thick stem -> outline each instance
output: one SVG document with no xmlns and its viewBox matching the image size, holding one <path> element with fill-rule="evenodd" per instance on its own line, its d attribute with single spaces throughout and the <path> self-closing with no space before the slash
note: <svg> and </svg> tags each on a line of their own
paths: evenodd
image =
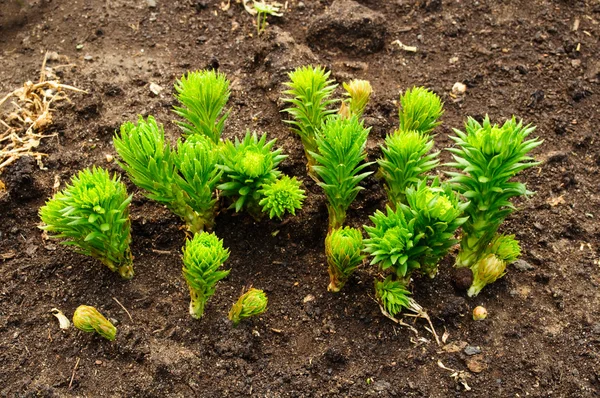
<svg viewBox="0 0 600 398">
<path fill-rule="evenodd" d="M 328 271 L 330 278 L 330 283 L 328 286 L 328 291 L 336 293 L 340 291 L 348 280 L 348 276 L 343 273 L 338 267 L 333 264 L 333 262 L 328 259 Z"/>
<path fill-rule="evenodd" d="M 202 293 L 190 288 L 190 296 L 191 298 L 189 308 L 189 312 L 192 317 L 196 319 L 200 319 L 203 315 L 206 301 L 204 298 Z"/>
<path fill-rule="evenodd" d="M 346 217 L 346 209 L 327 204 L 329 219 L 329 228 L 328 233 L 336 229 L 342 228 L 344 222 Z"/>
<path fill-rule="evenodd" d="M 463 226 L 463 233 L 460 251 L 456 258 L 455 268 L 469 267 L 473 266 L 480 258 L 495 234 L 499 225 L 490 223 L 488 218 L 485 213 L 478 213 Z"/>
</svg>

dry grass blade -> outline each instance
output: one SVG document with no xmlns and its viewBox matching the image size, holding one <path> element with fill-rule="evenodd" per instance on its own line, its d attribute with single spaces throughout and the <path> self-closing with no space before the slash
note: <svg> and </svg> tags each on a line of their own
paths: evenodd
<svg viewBox="0 0 600 398">
<path fill-rule="evenodd" d="M 47 52 L 42 63 L 39 83 L 28 81 L 21 87 L 14 90 L 0 99 L 0 108 L 11 99 L 12 108 L 7 115 L 0 115 L 0 128 L 5 129 L 0 134 L 0 175 L 4 168 L 23 156 L 32 156 L 36 158 L 39 166 L 43 169 L 42 157 L 47 155 L 35 151 L 42 139 L 54 136 L 55 134 L 45 135 L 41 133 L 52 124 L 53 103 L 61 101 L 70 101 L 66 93 L 67 90 L 77 92 L 88 93 L 70 85 L 61 84 L 53 74 L 51 69 L 46 67 L 48 53 Z M 50 74 L 51 80 L 47 80 Z"/>
</svg>

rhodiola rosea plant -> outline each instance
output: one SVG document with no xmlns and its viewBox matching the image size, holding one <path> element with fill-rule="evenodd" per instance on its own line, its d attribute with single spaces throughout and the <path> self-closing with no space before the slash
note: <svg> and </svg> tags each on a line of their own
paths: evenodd
<svg viewBox="0 0 600 398">
<path fill-rule="evenodd" d="M 530 125 L 525 125 L 514 117 L 508 120 L 502 125 L 492 124 L 487 116 L 481 124 L 471 117 L 466 121 L 465 132 L 455 129 L 456 136 L 450 137 L 457 143 L 456 147 L 448 149 L 454 155 L 454 161 L 446 165 L 456 168 L 460 172 L 449 172 L 454 189 L 471 201 L 465 212 L 470 217 L 463 227 L 460 250 L 455 263 L 456 268 L 469 268 L 473 275 L 473 281 L 468 293 L 470 297 L 477 295 L 485 285 L 493 282 L 504 275 L 507 264 L 514 261 L 520 253 L 519 245 L 514 236 L 498 234 L 498 229 L 507 216 L 516 210 L 510 199 L 519 196 L 528 196 L 532 194 L 523 183 L 512 181 L 513 177 L 521 171 L 539 164 L 527 154 L 542 143 L 539 139 L 526 139 L 536 128 Z"/>
<path fill-rule="evenodd" d="M 44 224 L 41 228 L 49 233 L 50 238 L 64 238 L 62 244 L 74 247 L 77 252 L 96 258 L 112 271 L 117 272 L 125 279 L 130 279 L 134 276 L 133 259 L 130 249 L 131 236 L 130 229 L 129 207 L 132 197 L 127 194 L 126 187 L 117 176 L 110 176 L 109 172 L 103 169 L 95 167 L 80 171 L 65 189 L 55 194 L 39 211 L 40 217 Z"/>
</svg>

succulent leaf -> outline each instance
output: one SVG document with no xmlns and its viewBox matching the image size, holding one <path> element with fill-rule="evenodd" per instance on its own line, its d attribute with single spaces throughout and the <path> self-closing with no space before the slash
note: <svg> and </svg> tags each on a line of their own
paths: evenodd
<svg viewBox="0 0 600 398">
<path fill-rule="evenodd" d="M 133 259 L 130 250 L 131 235 L 130 230 L 129 205 L 132 197 L 127 195 L 126 187 L 117 176 L 111 177 L 108 171 L 95 167 L 80 171 L 63 191 L 57 193 L 38 211 L 44 224 L 41 228 L 49 232 L 52 238 L 67 238 L 62 244 L 74 246 L 78 252 L 98 259 L 112 271 L 117 272 L 125 279 L 131 279 L 134 274 L 132 263 Z"/>
</svg>

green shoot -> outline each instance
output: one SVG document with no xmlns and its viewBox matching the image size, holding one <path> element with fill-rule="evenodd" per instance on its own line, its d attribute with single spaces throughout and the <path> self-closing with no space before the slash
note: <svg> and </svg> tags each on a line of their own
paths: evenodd
<svg viewBox="0 0 600 398">
<path fill-rule="evenodd" d="M 381 175 L 385 181 L 385 186 L 390 206 L 394 209 L 401 203 L 406 204 L 406 189 L 413 184 L 417 184 L 421 181 L 427 178 L 426 173 L 436 167 L 439 163 L 438 152 L 428 154 L 433 147 L 434 143 L 428 134 L 421 133 L 414 130 L 398 130 L 386 137 L 385 144 L 382 148 L 383 157 L 378 160 Z"/>
<path fill-rule="evenodd" d="M 233 322 L 233 326 L 237 326 L 239 322 L 250 317 L 260 315 L 266 311 L 268 302 L 268 298 L 262 290 L 251 288 L 244 293 L 243 293 L 236 303 L 232 307 L 227 317 Z"/>
<path fill-rule="evenodd" d="M 223 113 L 223 109 L 230 97 L 229 82 L 224 74 L 210 70 L 201 70 L 199 71 L 189 72 L 176 81 L 175 86 L 177 93 L 176 97 L 184 106 L 174 108 L 174 112 L 185 119 L 185 122 L 176 121 L 182 130 L 185 137 L 197 134 L 205 135 L 211 139 L 215 145 L 219 143 L 226 119 L 230 111 Z"/>
<path fill-rule="evenodd" d="M 305 66 L 300 67 L 289 73 L 290 82 L 284 83 L 289 89 L 283 92 L 288 97 L 282 99 L 291 106 L 283 110 L 292 116 L 292 120 L 286 121 L 292 126 L 292 130 L 300 136 L 305 152 L 308 163 L 307 169 L 311 178 L 315 177 L 312 173 L 312 167 L 315 163 L 312 153 L 317 152 L 316 135 L 320 130 L 327 116 L 334 114 L 337 110 L 331 109 L 336 101 L 331 97 L 337 85 L 330 78 L 330 72 L 326 72 L 322 67 Z"/>
<path fill-rule="evenodd" d="M 447 165 L 458 169 L 462 172 L 449 172 L 454 189 L 470 200 L 470 205 L 464 210 L 469 219 L 463 226 L 463 234 L 460 252 L 456 260 L 456 267 L 471 267 L 479 261 L 496 235 L 498 228 L 507 216 L 516 210 L 509 199 L 519 196 L 527 196 L 532 194 L 522 183 L 509 181 L 520 171 L 539 164 L 526 154 L 539 145 L 541 141 L 536 139 L 525 140 L 536 128 L 529 125 L 525 126 L 514 118 L 505 122 L 502 126 L 492 125 L 487 115 L 482 125 L 470 117 L 467 122 L 465 133 L 455 129 L 456 137 L 451 137 L 459 146 L 448 150 L 453 153 L 455 161 Z"/>
<path fill-rule="evenodd" d="M 266 141 L 266 134 L 263 134 L 259 140 L 256 134 L 248 131 L 241 142 L 236 138 L 234 143 L 227 141 L 221 151 L 223 165 L 218 165 L 223 171 L 223 183 L 218 186 L 224 196 L 233 197 L 233 202 L 230 208 L 235 208 L 236 213 L 244 208 L 256 218 L 260 218 L 260 210 L 261 190 L 263 186 L 273 183 L 277 180 L 281 173 L 277 168 L 280 162 L 288 156 L 281 154 L 282 149 L 272 150 L 276 140 Z"/>
<path fill-rule="evenodd" d="M 330 278 L 330 283 L 328 287 L 328 291 L 333 292 L 339 292 L 345 284 L 350 276 L 363 261 L 365 257 L 362 253 L 363 247 L 363 238 L 359 229 L 347 227 L 332 230 L 328 232 L 325 242 L 325 248 Z"/>
<path fill-rule="evenodd" d="M 91 306 L 81 305 L 75 311 L 73 317 L 73 323 L 75 327 L 85 332 L 94 333 L 94 331 L 110 341 L 115 341 L 117 330 L 115 326 L 108 320 L 95 308 Z"/>
<path fill-rule="evenodd" d="M 347 210 L 362 188 L 357 184 L 373 172 L 361 172 L 374 162 L 363 163 L 366 158 L 365 149 L 370 128 L 365 128 L 362 122 L 355 116 L 348 119 L 336 115 L 331 117 L 323 125 L 321 132 L 316 135 L 316 142 L 318 153 L 309 152 L 317 163 L 313 169 L 322 181 L 318 183 L 323 189 L 328 200 L 329 222 L 329 230 L 340 228 L 344 223 Z"/>
<path fill-rule="evenodd" d="M 301 209 L 304 200 L 306 196 L 304 195 L 305 191 L 300 188 L 301 184 L 295 177 L 291 178 L 285 175 L 274 182 L 264 184 L 259 192 L 262 198 L 259 203 L 264 213 L 268 213 L 271 219 L 275 217 L 281 219 L 286 211 L 294 215 L 297 209 Z"/>
<path fill-rule="evenodd" d="M 198 319 L 202 317 L 207 300 L 215 293 L 215 289 L 217 282 L 229 275 L 230 270 L 223 271 L 219 270 L 220 266 L 229 258 L 229 250 L 223 247 L 223 242 L 213 233 L 202 232 L 194 235 L 193 239 L 187 240 L 183 251 L 183 275 L 188 285 L 191 298 L 189 310 L 191 317 Z"/>
<path fill-rule="evenodd" d="M 257 28 L 257 34 L 259 35 L 266 30 L 267 22 L 267 16 L 273 16 L 280 17 L 284 15 L 280 11 L 283 5 L 278 2 L 267 3 L 263 1 L 253 1 L 253 6 L 257 16 L 256 22 Z"/>
<path fill-rule="evenodd" d="M 343 83 L 343 87 L 346 91 L 347 98 L 342 101 L 341 107 L 339 112 L 343 117 L 348 118 L 354 116 L 361 118 L 372 93 L 372 87 L 368 80 L 353 79 L 350 83 Z"/>
<path fill-rule="evenodd" d="M 130 249 L 131 236 L 130 231 L 129 206 L 132 197 L 127 195 L 126 187 L 116 176 L 110 177 L 108 171 L 95 167 L 91 170 L 87 168 L 73 177 L 70 184 L 62 191 L 54 195 L 39 211 L 40 216 L 44 224 L 41 228 L 49 232 L 53 238 L 67 238 L 61 244 L 74 246 L 79 253 L 93 257 L 99 260 L 113 272 L 118 272 L 124 279 L 131 279 L 134 274 Z"/>
<path fill-rule="evenodd" d="M 440 123 L 438 120 L 443 113 L 443 106 L 440 98 L 434 93 L 422 87 L 413 87 L 413 89 L 407 90 L 405 94 L 400 98 L 401 106 L 399 113 L 399 129 L 404 131 L 415 130 L 424 134 L 430 134 Z"/>
<path fill-rule="evenodd" d="M 183 143 L 179 142 L 177 151 L 173 151 L 165 140 L 163 127 L 158 125 L 153 117 L 149 116 L 145 121 L 141 116 L 136 125 L 128 121 L 121 126 L 120 133 L 114 137 L 113 142 L 116 150 L 122 159 L 121 166 L 134 184 L 146 191 L 146 196 L 166 206 L 184 221 L 191 232 L 199 232 L 205 228 L 211 228 L 214 223 L 214 207 L 216 202 L 212 197 L 220 172 L 217 167 L 218 158 L 213 142 L 201 135 L 197 135 Z"/>
<path fill-rule="evenodd" d="M 520 255 L 520 247 L 518 242 L 513 235 L 496 235 L 482 256 L 475 265 L 471 267 L 473 274 L 473 282 L 468 291 L 468 297 L 477 296 L 486 285 L 494 282 L 505 274 L 507 265 L 515 261 Z"/>
<path fill-rule="evenodd" d="M 394 317 L 401 312 L 403 308 L 412 309 L 411 302 L 410 293 L 406 288 L 404 284 L 398 281 L 392 279 L 391 274 L 383 281 L 375 280 L 375 288 L 376 296 L 384 310 L 392 317 Z"/>
</svg>

